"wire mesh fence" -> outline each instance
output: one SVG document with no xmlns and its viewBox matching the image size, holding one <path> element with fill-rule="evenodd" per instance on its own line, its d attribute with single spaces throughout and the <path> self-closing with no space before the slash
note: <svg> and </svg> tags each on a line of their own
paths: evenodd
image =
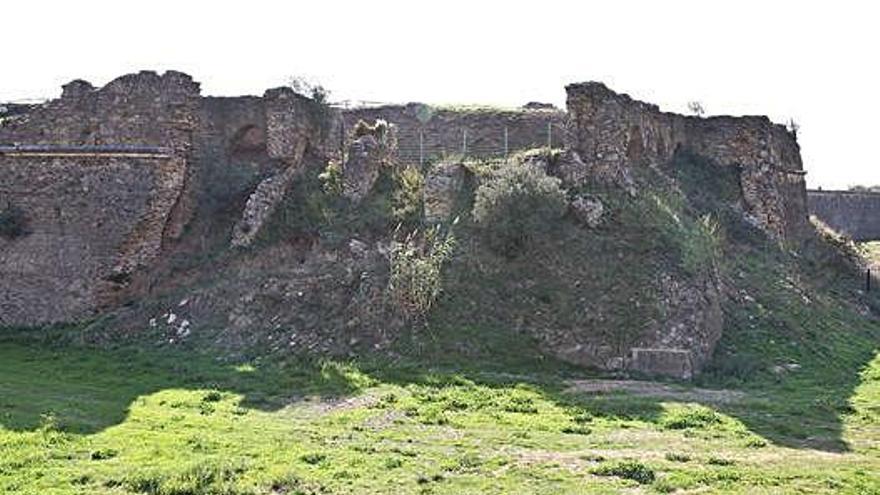
<svg viewBox="0 0 880 495">
<path fill-rule="evenodd" d="M 463 159 L 481 159 L 504 158 L 518 151 L 529 149 L 562 147 L 567 140 L 564 112 L 556 110 L 496 109 L 437 109 L 430 111 L 427 119 L 418 104 L 365 107 L 342 110 L 342 127 L 350 132 L 359 120 L 370 122 L 381 119 L 394 124 L 397 140 L 397 156 L 404 162 L 422 165 L 448 157 Z M 340 143 L 343 147 L 346 139 L 341 139 Z"/>
</svg>

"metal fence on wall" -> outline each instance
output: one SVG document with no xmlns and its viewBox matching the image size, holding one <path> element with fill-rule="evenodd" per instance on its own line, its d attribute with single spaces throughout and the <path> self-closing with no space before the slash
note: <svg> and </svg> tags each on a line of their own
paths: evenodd
<svg viewBox="0 0 880 495">
<path fill-rule="evenodd" d="M 487 159 L 506 157 L 515 152 L 535 148 L 560 148 L 568 141 L 563 112 L 556 110 L 486 109 L 481 111 L 440 109 L 434 119 L 417 120 L 407 105 L 383 105 L 373 101 L 371 105 L 352 107 L 350 102 L 334 105 L 341 110 L 343 131 L 339 145 L 345 147 L 345 135 L 351 132 L 357 120 L 372 121 L 381 117 L 397 126 L 398 158 L 408 162 L 421 165 L 447 157 Z"/>
</svg>

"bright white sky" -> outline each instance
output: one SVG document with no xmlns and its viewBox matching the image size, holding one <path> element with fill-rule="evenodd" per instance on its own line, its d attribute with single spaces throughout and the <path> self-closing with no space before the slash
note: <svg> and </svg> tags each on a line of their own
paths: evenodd
<svg viewBox="0 0 880 495">
<path fill-rule="evenodd" d="M 315 0 L 304 2 L 151 0 L 142 2 L 13 0 L 0 3 L 0 101 L 58 96 L 61 84 L 80 77 L 100 86 L 118 75 L 143 69 L 178 69 L 193 75 L 208 95 L 259 94 L 297 74 L 315 78 L 332 90 L 333 99 L 475 103 L 518 105 L 533 100 L 563 104 L 565 83 L 599 79 L 613 89 L 660 105 L 665 110 L 684 112 L 688 101 L 700 100 L 709 114 L 766 114 L 779 123 L 793 117 L 801 124 L 800 139 L 810 187 L 840 188 L 855 184 L 880 184 L 880 161 L 877 156 L 880 76 L 880 8 L 870 2 L 746 1 L 555 1 L 345 1 Z"/>
</svg>

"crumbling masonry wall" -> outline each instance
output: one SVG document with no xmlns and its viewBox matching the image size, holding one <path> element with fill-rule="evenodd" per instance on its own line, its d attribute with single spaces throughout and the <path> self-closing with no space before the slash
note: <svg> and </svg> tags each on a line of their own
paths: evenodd
<svg viewBox="0 0 880 495">
<path fill-rule="evenodd" d="M 146 263 L 159 254 L 162 231 L 183 180 L 177 164 L 173 158 L 140 158 L 105 156 L 0 156 L 0 197 L 5 204 L 12 204 L 23 212 L 26 233 L 11 239 L 0 237 L 0 325 L 33 325 L 76 320 L 92 316 L 96 310 L 108 304 L 137 264 Z"/>
<path fill-rule="evenodd" d="M 678 149 L 688 149 L 722 165 L 740 169 L 743 209 L 771 234 L 783 239 L 795 238 L 806 229 L 806 199 L 798 147 L 791 135 L 765 118 L 694 118 L 660 112 L 656 107 L 616 94 L 596 82 L 568 86 L 568 113 L 549 108 L 505 110 L 481 108 L 451 108 L 414 104 L 332 111 L 283 87 L 268 91 L 263 95 L 225 98 L 201 97 L 198 84 L 185 74 L 170 71 L 160 75 L 149 71 L 119 77 L 99 89 L 82 80 L 66 84 L 61 98 L 6 115 L 0 128 L 0 210 L 11 204 L 25 213 L 27 230 L 21 237 L 0 239 L 0 325 L 27 325 L 82 319 L 121 302 L 120 294 L 137 296 L 142 287 L 129 280 L 155 265 L 166 252 L 186 241 L 185 228 L 201 221 L 203 230 L 223 238 L 224 245 L 247 246 L 306 164 L 325 165 L 330 157 L 338 159 L 356 122 L 383 119 L 395 124 L 399 160 L 412 163 L 429 162 L 446 155 L 458 155 L 465 146 L 469 157 L 492 157 L 533 147 L 569 147 L 580 158 L 570 163 L 580 176 L 626 177 L 626 170 L 640 166 L 663 167 Z M 233 218 L 225 224 L 212 221 L 230 212 Z"/>
<path fill-rule="evenodd" d="M 21 236 L 0 239 L 0 325 L 27 325 L 80 320 L 119 303 L 129 292 L 131 278 L 150 267 L 182 234 L 194 215 L 216 215 L 221 207 L 246 203 L 260 181 L 281 175 L 287 178 L 306 153 L 324 146 L 314 132 L 314 115 L 301 110 L 304 98 L 284 89 L 267 92 L 266 97 L 202 98 L 197 84 L 187 75 L 172 70 L 161 75 L 146 71 L 123 76 L 98 89 L 79 79 L 64 86 L 61 97 L 5 119 L 0 130 L 0 209 L 12 206 L 25 214 L 27 229 Z"/>
<path fill-rule="evenodd" d="M 0 156 L 0 204 L 13 205 L 25 214 L 27 229 L 23 236 L 2 240 L 0 259 L 0 325 L 35 324 L 83 319 L 113 302 L 134 271 L 149 265 L 161 252 L 169 221 L 183 191 L 200 86 L 185 74 L 169 71 L 162 75 L 150 72 L 121 76 L 98 90 L 82 80 L 67 84 L 61 97 L 4 123 L 0 131 L 0 145 L 7 146 Z M 43 145 L 34 151 L 26 146 Z M 17 151 L 15 145 L 26 145 Z"/>
<path fill-rule="evenodd" d="M 806 196 L 803 169 L 798 145 L 794 137 L 782 126 L 774 124 L 765 117 L 693 117 L 661 112 L 657 106 L 637 101 L 624 94 L 615 93 L 601 83 L 590 82 L 569 85 L 566 89 L 571 132 L 570 146 L 596 175 L 623 182 L 627 181 L 627 171 L 634 167 L 663 167 L 668 164 L 677 150 L 689 150 L 723 167 L 737 167 L 740 171 L 741 197 L 742 206 L 766 232 L 780 240 L 801 238 L 808 230 Z"/>
</svg>

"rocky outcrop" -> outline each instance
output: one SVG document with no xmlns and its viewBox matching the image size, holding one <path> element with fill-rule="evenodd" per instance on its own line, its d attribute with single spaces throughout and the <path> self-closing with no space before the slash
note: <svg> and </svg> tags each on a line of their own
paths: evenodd
<svg viewBox="0 0 880 495">
<path fill-rule="evenodd" d="M 356 139 L 349 145 L 342 171 L 343 177 L 343 195 L 355 203 L 359 203 L 368 195 L 376 181 L 383 163 L 383 154 L 382 147 L 378 140 L 372 135 L 366 135 Z"/>
</svg>

